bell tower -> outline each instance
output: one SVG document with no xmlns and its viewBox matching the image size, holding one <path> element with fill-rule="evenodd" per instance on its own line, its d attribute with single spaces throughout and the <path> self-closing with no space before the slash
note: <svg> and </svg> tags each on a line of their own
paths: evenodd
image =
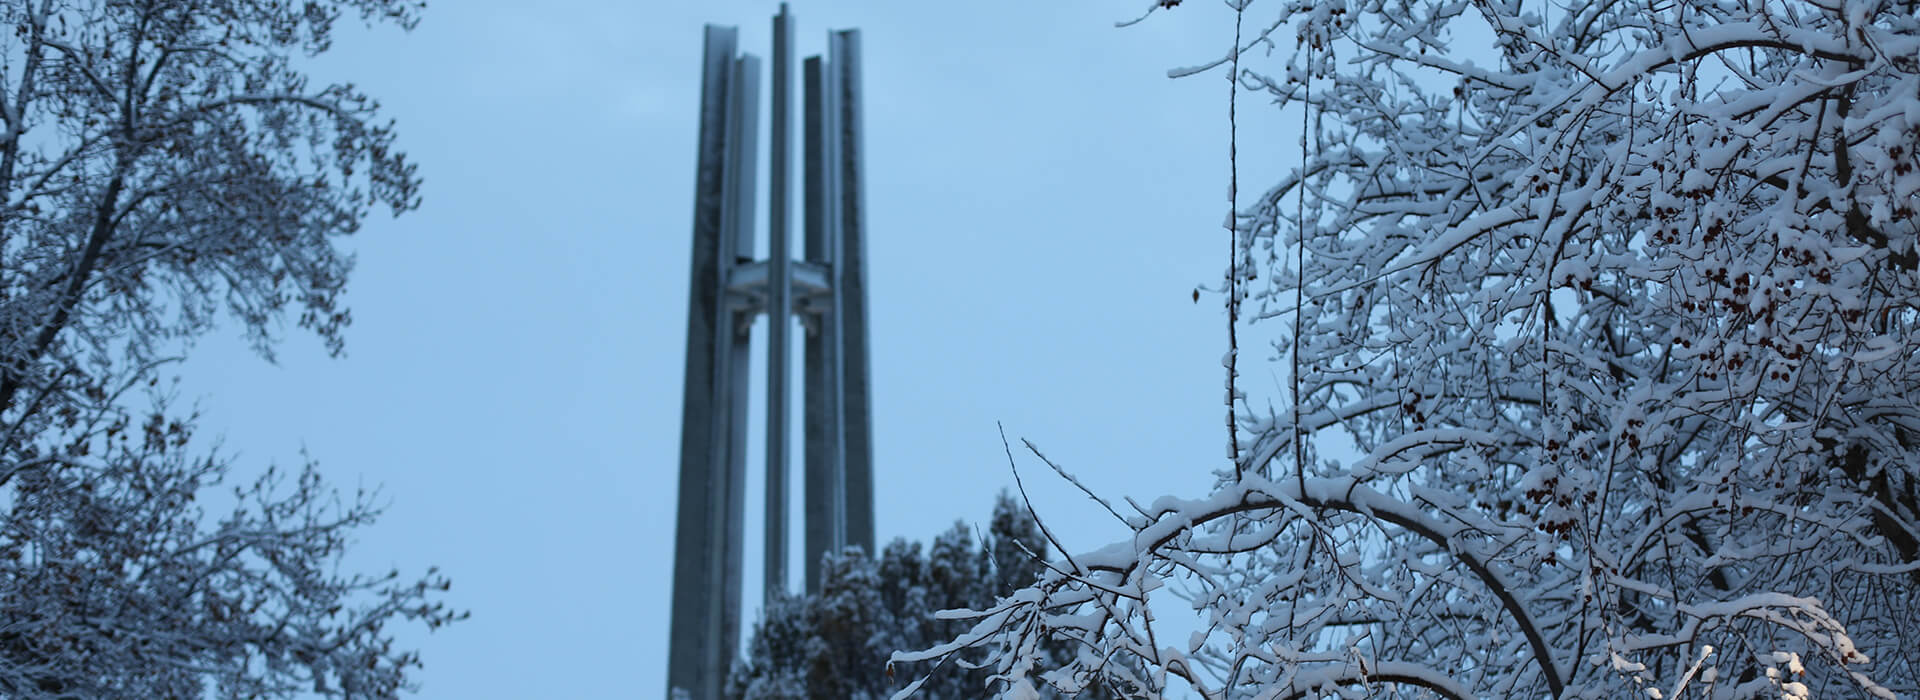
<svg viewBox="0 0 1920 700">
<path fill-rule="evenodd" d="M 764 564 L 768 596 L 784 590 L 790 561 L 788 539 L 791 319 L 798 317 L 803 338 L 804 558 L 808 591 L 818 589 L 820 556 L 851 544 L 874 552 L 873 487 L 865 253 L 864 179 L 858 30 L 829 31 L 826 56 L 809 56 L 802 67 L 804 247 L 794 258 L 791 231 L 792 19 L 784 3 L 772 23 L 768 259 L 754 260 L 761 60 L 738 49 L 738 28 L 709 25 L 705 30 L 695 186 L 686 362 L 668 675 L 668 700 L 718 700 L 740 640 L 741 606 L 751 329 L 758 315 L 768 315 Z"/>
</svg>

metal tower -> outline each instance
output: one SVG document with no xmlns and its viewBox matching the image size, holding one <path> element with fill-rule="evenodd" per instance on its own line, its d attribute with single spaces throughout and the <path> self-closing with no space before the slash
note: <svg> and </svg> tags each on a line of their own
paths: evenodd
<svg viewBox="0 0 1920 700">
<path fill-rule="evenodd" d="M 698 146 L 668 684 L 669 700 L 719 699 L 740 636 L 750 331 L 757 314 L 769 315 L 765 563 L 767 595 L 784 591 L 787 567 L 790 315 L 800 317 L 804 333 L 805 574 L 809 591 L 818 590 L 820 556 L 851 544 L 873 552 L 874 534 L 858 31 L 829 32 L 827 57 L 809 56 L 804 64 L 804 252 L 799 261 L 790 254 L 790 162 L 792 20 L 784 3 L 773 21 L 769 260 L 753 260 L 760 60 L 737 50 L 737 27 L 706 26 Z"/>
</svg>

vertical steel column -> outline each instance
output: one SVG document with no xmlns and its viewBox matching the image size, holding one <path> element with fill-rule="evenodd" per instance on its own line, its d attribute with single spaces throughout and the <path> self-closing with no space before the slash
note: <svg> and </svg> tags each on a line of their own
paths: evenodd
<svg viewBox="0 0 1920 700">
<path fill-rule="evenodd" d="M 735 138 L 741 117 L 741 69 L 736 61 L 737 31 L 709 25 L 705 30 L 692 244 L 686 363 L 668 683 L 669 698 L 716 698 L 737 636 L 737 596 L 716 595 L 732 586 L 737 590 L 741 545 L 737 509 L 730 508 L 732 495 L 743 488 L 742 477 L 733 467 L 729 438 L 734 432 L 730 407 L 736 378 L 744 386 L 745 375 L 736 376 L 730 353 L 736 333 L 726 288 L 738 222 L 739 156 Z"/>
<path fill-rule="evenodd" d="M 786 591 L 788 555 L 787 545 L 789 384 L 791 281 L 790 222 L 790 147 L 791 19 L 784 2 L 773 21 L 771 158 L 769 227 L 771 240 L 768 270 L 768 317 L 769 321 L 766 504 L 764 553 L 765 561 L 765 596 L 769 601 Z"/>
<path fill-rule="evenodd" d="M 718 615 L 723 633 L 711 679 L 713 693 L 701 697 L 719 699 L 738 644 L 741 625 L 747 432 L 750 401 L 751 329 L 756 311 L 729 304 L 727 331 L 732 335 L 726 354 L 730 367 L 726 379 L 727 401 L 726 468 L 728 474 L 725 516 L 718 519 L 725 525 L 724 551 L 715 556 L 724 572 Z M 754 225 L 758 132 L 759 58 L 744 54 L 735 60 L 731 91 L 729 159 L 729 214 L 721 237 L 727 273 L 753 257 L 756 229 Z"/>
<path fill-rule="evenodd" d="M 834 74 L 835 110 L 830 122 L 839 134 L 835 140 L 837 176 L 832 179 L 836 187 L 838 240 L 834 286 L 838 300 L 842 394 L 841 405 L 843 445 L 841 454 L 843 545 L 858 545 L 870 554 L 875 554 L 872 434 L 866 276 L 866 240 L 864 205 L 863 131 L 859 31 L 844 30 L 832 33 L 829 39 L 829 63 Z"/>
<path fill-rule="evenodd" d="M 841 545 L 837 526 L 843 519 L 838 497 L 841 491 L 840 446 L 841 425 L 838 388 L 840 334 L 837 301 L 841 293 L 838 285 L 830 283 L 826 308 L 817 310 L 814 327 L 806 339 L 804 360 L 805 510 L 804 568 L 808 593 L 819 592 L 821 556 Z M 826 269 L 831 281 L 838 234 L 828 202 L 833 202 L 831 140 L 834 133 L 826 122 L 831 114 L 825 103 L 827 72 L 820 56 L 807 57 L 803 66 L 805 242 L 805 259 Z"/>
</svg>

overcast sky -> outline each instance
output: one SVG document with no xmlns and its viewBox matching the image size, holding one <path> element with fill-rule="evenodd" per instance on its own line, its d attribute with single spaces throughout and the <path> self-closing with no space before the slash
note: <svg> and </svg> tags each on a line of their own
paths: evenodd
<svg viewBox="0 0 1920 700">
<path fill-rule="evenodd" d="M 474 617 L 433 634 L 405 628 L 400 640 L 423 651 L 420 698 L 652 698 L 664 691 L 702 24 L 739 24 L 743 49 L 765 56 L 774 2 L 439 1 L 413 33 L 342 22 L 334 51 L 313 64 L 316 80 L 351 80 L 382 100 L 425 179 L 423 208 L 395 220 L 380 215 L 348 244 L 357 252 L 347 357 L 332 360 L 310 339 L 291 332 L 275 366 L 247 353 L 234 328 L 202 341 L 182 369 L 185 389 L 244 470 L 297 462 L 304 446 L 337 486 L 380 485 L 391 508 L 348 558 L 355 569 L 416 573 L 435 563 L 454 579 L 449 601 Z M 1013 483 L 995 421 L 1016 441 L 1028 437 L 1105 496 L 1203 495 L 1224 459 L 1222 356 L 1226 338 L 1218 294 L 1192 301 L 1194 285 L 1213 283 L 1224 265 L 1227 174 L 1226 84 L 1222 72 L 1170 81 L 1167 69 L 1218 59 L 1231 43 L 1231 13 L 1196 0 L 1127 30 L 1113 24 L 1139 15 L 1147 1 L 973 0 L 961 3 L 795 2 L 799 56 L 823 52 L 828 28 L 862 29 L 866 101 L 872 368 L 879 538 L 928 539 L 957 520 L 984 524 L 994 492 Z M 1019 465 L 1041 514 L 1075 550 L 1099 547 L 1126 532 L 1029 458 Z M 1298 156 L 1282 118 L 1256 97 L 1242 97 L 1241 179 L 1256 193 Z M 758 490 L 749 489 L 746 611 L 755 616 L 760 598 Z M 1258 401 L 1285 377 L 1250 350 L 1241 371 Z M 763 466 L 756 410 L 748 469 L 755 484 Z"/>
</svg>

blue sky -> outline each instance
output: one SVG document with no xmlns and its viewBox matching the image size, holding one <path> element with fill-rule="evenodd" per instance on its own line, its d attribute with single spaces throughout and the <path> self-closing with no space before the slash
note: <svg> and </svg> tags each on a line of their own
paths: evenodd
<svg viewBox="0 0 1920 700">
<path fill-rule="evenodd" d="M 310 339 L 290 331 L 276 366 L 249 354 L 234 327 L 201 341 L 181 370 L 183 386 L 245 473 L 310 452 L 337 486 L 380 485 L 391 506 L 381 523 L 364 531 L 348 563 L 365 571 L 438 565 L 454 579 L 449 601 L 474 617 L 433 634 L 405 628 L 401 642 L 423 649 L 420 698 L 616 698 L 653 696 L 664 688 L 701 24 L 740 24 L 743 48 L 764 55 L 774 2 L 440 1 L 412 34 L 342 22 L 334 51 L 312 63 L 316 80 L 350 80 L 381 99 L 426 180 L 422 209 L 394 220 L 379 215 L 348 243 L 359 255 L 349 294 L 354 316 L 346 357 L 332 360 Z M 1032 440 L 1105 496 L 1202 495 L 1224 460 L 1222 414 L 1223 315 L 1217 294 L 1192 302 L 1193 286 L 1215 281 L 1224 265 L 1227 132 L 1223 73 L 1169 81 L 1167 69 L 1217 59 L 1231 43 L 1231 13 L 1193 1 L 1133 28 L 1115 29 L 1148 2 L 977 0 L 965 3 L 795 2 L 800 55 L 822 52 L 828 28 L 860 27 L 864 41 L 878 536 L 926 539 L 960 519 L 984 523 L 994 492 L 1013 482 L 995 426 Z M 1077 550 L 1104 545 L 1125 531 L 1030 459 L 1020 461 L 1040 514 Z M 1282 115 L 1242 97 L 1241 179 L 1255 194 L 1298 157 Z M 1242 374 L 1256 397 L 1284 395 L 1259 350 L 1243 352 Z M 758 609 L 758 541 L 748 541 L 748 610 Z M 756 414 L 749 473 L 762 465 Z"/>
</svg>

